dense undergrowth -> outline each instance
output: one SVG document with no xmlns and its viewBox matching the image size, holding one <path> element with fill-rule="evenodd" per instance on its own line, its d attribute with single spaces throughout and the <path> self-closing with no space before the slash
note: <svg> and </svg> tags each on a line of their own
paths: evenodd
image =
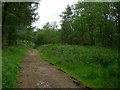
<svg viewBox="0 0 120 90">
<path fill-rule="evenodd" d="M 17 84 L 18 80 L 18 76 L 20 68 L 20 64 L 19 66 L 21 60 L 23 59 L 27 52 L 29 47 L 29 46 L 32 44 L 26 41 L 19 41 L 17 46 L 11 46 L 10 48 L 10 46 L 3 49 L 2 52 L 2 87 L 5 88 L 17 88 L 18 86 L 18 82 Z"/>
<path fill-rule="evenodd" d="M 103 48 L 102 47 L 86 46 L 68 45 L 43 45 L 39 47 L 38 48 L 38 49 L 43 57 L 43 58 L 56 65 L 60 68 L 74 77 L 79 80 L 84 84 L 92 88 L 114 88 L 118 87 L 118 76 L 117 78 L 118 72 L 118 67 L 117 63 L 118 57 L 118 51 L 113 49 Z"/>
</svg>

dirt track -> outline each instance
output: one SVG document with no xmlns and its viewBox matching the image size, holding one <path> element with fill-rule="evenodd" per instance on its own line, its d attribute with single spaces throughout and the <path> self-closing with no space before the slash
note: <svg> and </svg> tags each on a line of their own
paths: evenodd
<svg viewBox="0 0 120 90">
<path fill-rule="evenodd" d="M 47 61 L 43 60 L 42 60 L 41 56 L 40 56 L 38 51 L 34 49 L 30 49 L 28 53 L 25 57 L 23 61 L 21 63 L 20 77 L 18 78 L 20 79 L 19 86 L 21 88 L 84 88 L 88 89 L 83 85 L 77 85 L 75 82 L 74 84 L 74 80 L 71 79 L 69 75 L 57 69 L 57 67 L 48 63 Z"/>
</svg>

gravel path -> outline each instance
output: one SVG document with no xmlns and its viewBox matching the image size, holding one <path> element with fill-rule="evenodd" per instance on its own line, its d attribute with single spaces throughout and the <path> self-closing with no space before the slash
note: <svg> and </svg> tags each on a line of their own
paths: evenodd
<svg viewBox="0 0 120 90">
<path fill-rule="evenodd" d="M 23 61 L 21 63 L 21 67 L 19 79 L 20 79 L 19 83 L 19 87 L 22 88 L 80 88 L 89 89 L 83 85 L 80 84 L 72 78 L 68 74 L 63 72 L 59 70 L 58 69 L 56 66 L 50 64 L 46 61 L 42 59 L 38 51 L 34 49 L 30 49 L 28 53 L 25 57 Z"/>
</svg>

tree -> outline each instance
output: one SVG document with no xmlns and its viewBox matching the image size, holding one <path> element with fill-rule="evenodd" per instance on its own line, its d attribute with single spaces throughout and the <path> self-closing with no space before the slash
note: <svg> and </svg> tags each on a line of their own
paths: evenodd
<svg viewBox="0 0 120 90">
<path fill-rule="evenodd" d="M 106 2 L 101 2 L 97 3 L 93 2 L 79 2 L 76 4 L 71 6 L 67 6 L 66 10 L 62 13 L 61 18 L 62 16 L 62 25 L 61 23 L 62 30 L 61 28 L 62 34 L 62 40 L 66 43 L 70 44 L 89 45 L 98 45 L 106 47 L 116 47 L 117 44 L 118 46 L 118 38 L 117 40 L 119 29 L 119 6 L 118 2 L 114 3 Z"/>
<path fill-rule="evenodd" d="M 18 37 L 17 34 L 18 30 L 21 30 L 22 33 L 23 30 L 27 30 L 27 29 L 31 24 L 33 22 L 37 20 L 38 18 L 37 13 L 33 12 L 38 8 L 38 3 L 34 2 L 13 2 L 15 3 L 11 2 L 4 2 L 3 5 L 3 11 L 2 9 L 3 13 L 2 17 L 3 19 L 2 23 L 3 31 L 2 29 L 3 35 L 3 45 L 4 43 L 3 47 L 5 44 L 10 45 L 14 45 L 18 44 L 16 42 Z"/>
<path fill-rule="evenodd" d="M 36 46 L 42 45 L 45 44 L 51 44 L 60 43 L 61 42 L 60 39 L 61 32 L 55 27 L 57 26 L 55 22 L 51 23 L 51 25 L 48 21 L 43 27 L 43 29 L 40 29 L 36 32 L 35 37 L 35 42 Z"/>
<path fill-rule="evenodd" d="M 62 32 L 61 33 L 62 37 L 61 37 L 63 42 L 66 43 L 71 43 L 70 40 L 71 42 L 70 37 L 71 36 L 69 36 L 72 30 L 71 22 L 72 20 L 72 14 L 73 14 L 71 10 L 71 7 L 68 5 L 65 12 L 61 13 L 63 14 L 59 16 L 63 17 L 62 18 L 62 25 L 61 23 L 62 30 L 61 28 Z"/>
</svg>

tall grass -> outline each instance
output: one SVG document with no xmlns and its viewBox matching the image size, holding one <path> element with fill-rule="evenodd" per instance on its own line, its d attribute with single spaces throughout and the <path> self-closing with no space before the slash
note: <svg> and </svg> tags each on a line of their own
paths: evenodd
<svg viewBox="0 0 120 90">
<path fill-rule="evenodd" d="M 28 48 L 21 46 L 22 47 L 18 46 L 16 47 L 8 47 L 2 51 L 2 87 L 5 88 L 17 88 L 18 86 L 17 81 L 18 83 L 18 76 L 20 68 L 19 63 L 20 65 L 20 62 L 24 57 L 26 54 L 28 50 Z"/>
<path fill-rule="evenodd" d="M 60 68 L 67 72 L 74 77 L 79 80 L 84 84 L 90 87 L 95 88 L 114 88 L 118 87 L 118 76 L 117 78 L 118 72 L 118 67 L 117 62 L 118 58 L 118 54 L 117 50 L 110 49 L 99 47 L 86 46 L 64 45 L 43 45 L 39 47 L 38 48 L 38 49 L 43 57 L 43 58 L 56 65 Z"/>
</svg>

